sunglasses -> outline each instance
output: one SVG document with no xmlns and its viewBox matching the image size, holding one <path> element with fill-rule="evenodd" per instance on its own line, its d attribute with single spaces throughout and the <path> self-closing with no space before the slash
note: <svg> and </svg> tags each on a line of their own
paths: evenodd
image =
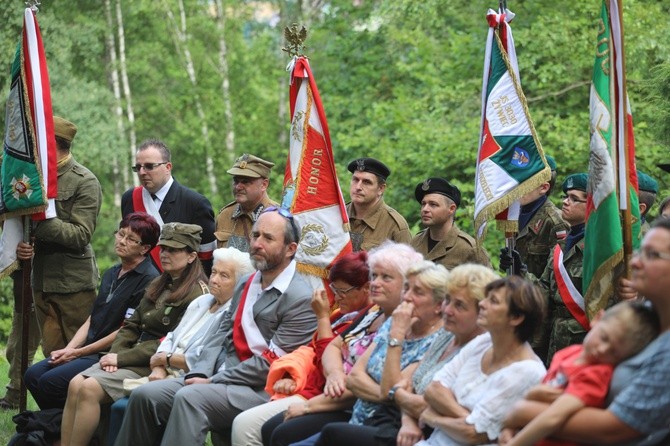
<svg viewBox="0 0 670 446">
<path fill-rule="evenodd" d="M 265 209 L 262 213 L 276 212 L 283 217 L 287 219 L 290 223 L 295 240 L 298 242 L 300 241 L 300 236 L 298 228 L 294 221 L 294 217 L 288 209 L 276 206 L 272 206 Z"/>
<path fill-rule="evenodd" d="M 131 168 L 133 172 L 139 172 L 143 167 L 145 171 L 151 171 L 155 169 L 157 167 L 161 165 L 167 164 L 169 162 L 162 162 L 158 163 L 153 163 L 137 164 L 133 166 L 131 166 Z"/>
</svg>

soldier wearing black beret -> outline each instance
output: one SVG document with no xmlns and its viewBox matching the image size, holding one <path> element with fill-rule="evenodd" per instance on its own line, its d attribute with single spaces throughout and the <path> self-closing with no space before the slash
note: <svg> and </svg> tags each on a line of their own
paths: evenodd
<svg viewBox="0 0 670 446">
<path fill-rule="evenodd" d="M 454 218 L 457 209 L 461 202 L 461 194 L 459 189 L 443 178 L 433 177 L 425 180 L 417 185 L 415 189 L 415 197 L 421 206 L 421 220 L 426 229 L 418 233 L 411 241 L 411 246 L 423 255 L 426 259 L 443 265 L 449 270 L 463 263 L 477 263 L 487 266 L 491 266 L 488 256 L 484 250 L 477 247 L 474 238 L 462 231 L 455 225 Z"/>
<path fill-rule="evenodd" d="M 354 250 L 369 250 L 379 245 L 386 240 L 409 244 L 411 236 L 407 222 L 396 210 L 385 204 L 383 196 L 386 186 L 386 180 L 391 173 L 389 168 L 382 162 L 372 158 L 360 158 L 349 162 L 348 169 L 352 174 L 350 189 L 351 202 L 347 206 L 351 229 L 350 233 Z"/>
</svg>

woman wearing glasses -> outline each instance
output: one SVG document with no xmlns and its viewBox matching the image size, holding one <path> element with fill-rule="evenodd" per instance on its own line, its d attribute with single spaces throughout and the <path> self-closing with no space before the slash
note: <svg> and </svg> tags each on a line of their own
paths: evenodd
<svg viewBox="0 0 670 446">
<path fill-rule="evenodd" d="M 160 259 L 165 271 L 150 283 L 135 312 L 126 320 L 116 336 L 108 354 L 102 356 L 98 362 L 72 379 L 70 383 L 61 426 L 61 445 L 88 445 L 99 423 L 101 405 L 111 403 L 123 397 L 123 380 L 127 378 L 139 378 L 150 373 L 150 358 L 155 353 L 161 338 L 177 326 L 190 302 L 207 291 L 206 279 L 197 255 L 202 230 L 201 226 L 178 223 L 168 223 L 163 226 L 158 244 L 161 248 Z"/>
<path fill-rule="evenodd" d="M 98 353 L 107 350 L 111 345 L 124 319 L 130 316 L 140 301 L 149 282 L 159 274 L 148 256 L 149 251 L 157 244 L 160 229 L 154 218 L 144 213 L 133 213 L 126 216 L 121 222 L 115 234 L 114 249 L 121 262 L 105 272 L 90 315 L 65 348 L 53 351 L 49 357 L 31 366 L 25 373 L 24 382 L 41 409 L 62 408 L 65 403 L 69 382 L 74 376 L 98 362 L 99 358 Z"/>
<path fill-rule="evenodd" d="M 287 445 L 319 432 L 324 425 L 333 422 L 349 420 L 356 397 L 364 394 L 356 392 L 375 392 L 371 388 L 379 388 L 379 384 L 365 372 L 365 366 L 379 337 L 387 337 L 390 325 L 390 317 L 401 302 L 406 275 L 413 265 L 423 261 L 422 256 L 407 245 L 391 242 L 387 242 L 370 252 L 368 263 L 370 268 L 370 290 L 371 298 L 383 315 L 376 318 L 371 322 L 364 323 L 369 316 L 363 318 L 359 324 L 355 324 L 331 341 L 324 352 L 322 359 L 322 366 L 326 381 L 322 393 L 304 401 L 291 404 L 285 414 L 277 415 L 266 422 L 262 429 L 263 444 Z M 416 329 L 420 331 L 425 329 L 433 334 L 441 327 L 439 303 L 436 308 L 428 309 L 429 305 L 421 304 L 419 310 L 421 320 L 425 319 L 427 326 L 422 322 L 416 325 Z M 419 336 L 407 343 L 407 351 L 412 350 L 406 357 L 419 354 L 423 341 L 414 342 L 423 337 Z M 364 374 L 352 394 L 351 388 L 350 373 L 358 369 Z M 412 334 L 418 335 L 418 331 Z"/>
<path fill-rule="evenodd" d="M 312 299 L 312 307 L 317 317 L 317 330 L 309 347 L 304 347 L 275 361 L 270 368 L 266 390 L 273 396 L 270 402 L 245 411 L 236 417 L 232 426 L 232 445 L 261 445 L 261 427 L 269 418 L 283 411 L 292 403 L 302 402 L 322 392 L 325 380 L 321 367 L 321 357 L 325 349 L 332 339 L 341 333 L 363 314 L 369 315 L 363 325 L 368 325 L 384 313 L 370 300 L 368 258 L 365 250 L 347 254 L 336 262 L 329 272 L 329 286 L 334 296 L 336 310 L 331 312 L 331 305 L 325 290 L 319 289 L 314 291 Z"/>
</svg>

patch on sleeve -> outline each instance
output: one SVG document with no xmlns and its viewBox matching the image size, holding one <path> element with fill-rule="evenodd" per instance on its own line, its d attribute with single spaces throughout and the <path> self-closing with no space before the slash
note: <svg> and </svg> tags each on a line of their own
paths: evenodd
<svg viewBox="0 0 670 446">
<path fill-rule="evenodd" d="M 564 229 L 556 232 L 556 236 L 557 240 L 562 240 L 566 238 L 567 236 L 567 230 Z"/>
</svg>

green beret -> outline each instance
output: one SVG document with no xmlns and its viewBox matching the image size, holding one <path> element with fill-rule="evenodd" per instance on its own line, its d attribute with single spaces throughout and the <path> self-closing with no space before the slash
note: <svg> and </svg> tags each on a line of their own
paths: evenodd
<svg viewBox="0 0 670 446">
<path fill-rule="evenodd" d="M 655 180 L 647 174 L 637 169 L 638 182 L 639 190 L 641 191 L 645 191 L 654 193 L 658 193 L 658 184 L 656 180 Z"/>
<path fill-rule="evenodd" d="M 71 143 L 77 133 L 77 129 L 76 125 L 69 121 L 68 121 L 61 117 L 53 115 L 54 131 L 55 135 Z"/>
<path fill-rule="evenodd" d="M 200 246 L 202 227 L 198 225 L 172 222 L 174 223 L 167 223 L 163 225 L 158 243 L 159 246 L 165 246 L 180 249 L 188 247 L 197 252 Z"/>
<path fill-rule="evenodd" d="M 385 180 L 390 175 L 391 171 L 385 164 L 378 160 L 371 158 L 360 158 L 350 162 L 348 165 L 348 170 L 352 173 L 359 171 L 369 172 L 381 177 Z"/>
<path fill-rule="evenodd" d="M 226 171 L 229 175 L 254 178 L 269 178 L 271 168 L 276 164 L 262 159 L 253 155 L 245 153 L 236 160 L 232 168 Z"/>
<path fill-rule="evenodd" d="M 586 192 L 587 188 L 588 175 L 585 173 L 577 173 L 568 176 L 565 180 L 562 185 L 562 189 L 565 194 L 568 190 L 574 189 L 579 190 Z"/>
<path fill-rule="evenodd" d="M 548 155 L 545 154 L 546 161 L 552 172 L 556 172 L 557 168 L 557 166 L 555 160 L 552 156 Z"/>
<path fill-rule="evenodd" d="M 435 193 L 443 195 L 449 198 L 459 207 L 461 200 L 461 194 L 459 189 L 455 186 L 449 183 L 446 179 L 437 177 L 429 178 L 416 186 L 415 191 L 415 197 L 418 202 L 421 203 L 425 195 Z"/>
</svg>

